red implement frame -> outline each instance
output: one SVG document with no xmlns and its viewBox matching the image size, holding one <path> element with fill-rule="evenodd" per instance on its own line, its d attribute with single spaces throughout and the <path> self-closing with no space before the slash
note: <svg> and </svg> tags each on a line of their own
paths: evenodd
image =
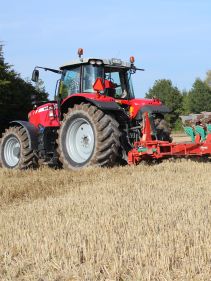
<svg viewBox="0 0 211 281">
<path fill-rule="evenodd" d="M 142 137 L 139 141 L 134 143 L 134 147 L 128 154 L 128 164 L 138 164 L 141 160 L 154 159 L 158 159 L 171 157 L 200 156 L 207 156 L 211 155 L 211 135 L 208 133 L 206 140 L 202 142 L 199 135 L 196 135 L 195 142 L 173 143 L 167 142 L 169 141 L 152 140 L 152 133 L 150 121 L 149 117 L 148 112 L 144 112 L 144 123 L 142 133 Z"/>
</svg>

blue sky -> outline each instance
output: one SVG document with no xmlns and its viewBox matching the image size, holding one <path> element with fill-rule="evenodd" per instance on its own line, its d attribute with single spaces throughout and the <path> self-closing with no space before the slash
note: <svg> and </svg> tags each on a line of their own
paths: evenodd
<svg viewBox="0 0 211 281">
<path fill-rule="evenodd" d="M 20 73 L 23 78 L 31 77 L 31 73 L 35 65 L 57 68 L 64 63 L 75 58 L 78 47 L 84 48 L 84 57 L 96 57 L 105 58 L 116 57 L 128 60 L 131 55 L 135 56 L 137 67 L 146 68 L 146 72 L 137 72 L 133 78 L 136 97 L 143 97 L 155 80 L 164 78 L 169 79 L 180 89 L 190 89 L 196 77 L 205 78 L 206 73 L 211 67 L 211 0 L 133 0 L 129 1 L 117 0 L 95 1 L 97 0 L 81 1 L 64 0 L 60 1 L 39 0 L 33 1 L 27 0 L 14 0 L 6 1 L 0 0 L 0 41 L 4 42 L 4 51 L 6 62 L 14 65 L 14 69 Z M 55 85 L 58 76 L 49 72 L 42 72 L 41 77 L 45 82 L 45 86 L 51 97 L 53 97 Z"/>
</svg>

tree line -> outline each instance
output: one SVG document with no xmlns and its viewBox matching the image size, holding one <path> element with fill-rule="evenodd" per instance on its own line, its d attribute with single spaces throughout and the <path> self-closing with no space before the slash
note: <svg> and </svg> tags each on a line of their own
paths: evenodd
<svg viewBox="0 0 211 281">
<path fill-rule="evenodd" d="M 46 101 L 48 96 L 48 95 L 43 87 L 38 85 L 34 87 L 31 82 L 23 79 L 20 76 L 13 68 L 13 66 L 5 62 L 3 51 L 3 46 L 4 45 L 0 44 L 0 133 L 7 127 L 9 122 L 13 120 L 27 120 L 28 112 L 33 108 L 33 104 L 36 102 Z"/>
</svg>

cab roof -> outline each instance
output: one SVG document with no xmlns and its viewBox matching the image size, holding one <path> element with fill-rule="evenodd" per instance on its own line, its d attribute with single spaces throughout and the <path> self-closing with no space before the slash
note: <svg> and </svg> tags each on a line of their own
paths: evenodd
<svg viewBox="0 0 211 281">
<path fill-rule="evenodd" d="M 129 69 L 131 67 L 131 63 L 129 62 L 122 61 L 121 59 L 111 58 L 112 59 L 108 59 L 90 58 L 80 58 L 78 59 L 73 61 L 65 64 L 60 67 L 61 70 L 75 66 L 83 64 L 87 64 L 91 61 L 101 61 L 103 65 L 107 66 L 116 67 L 125 68 Z"/>
</svg>

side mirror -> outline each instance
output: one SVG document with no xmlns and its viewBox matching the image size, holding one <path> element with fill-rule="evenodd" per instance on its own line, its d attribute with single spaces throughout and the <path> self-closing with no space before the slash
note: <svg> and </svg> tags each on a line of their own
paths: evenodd
<svg viewBox="0 0 211 281">
<path fill-rule="evenodd" d="M 94 91 L 99 92 L 97 93 L 104 91 L 105 89 L 104 82 L 103 84 L 103 79 L 101 78 L 97 78 L 93 85 L 93 87 Z"/>
<path fill-rule="evenodd" d="M 31 81 L 32 80 L 34 82 L 38 82 L 39 78 L 39 71 L 36 69 L 33 70 Z"/>
</svg>

